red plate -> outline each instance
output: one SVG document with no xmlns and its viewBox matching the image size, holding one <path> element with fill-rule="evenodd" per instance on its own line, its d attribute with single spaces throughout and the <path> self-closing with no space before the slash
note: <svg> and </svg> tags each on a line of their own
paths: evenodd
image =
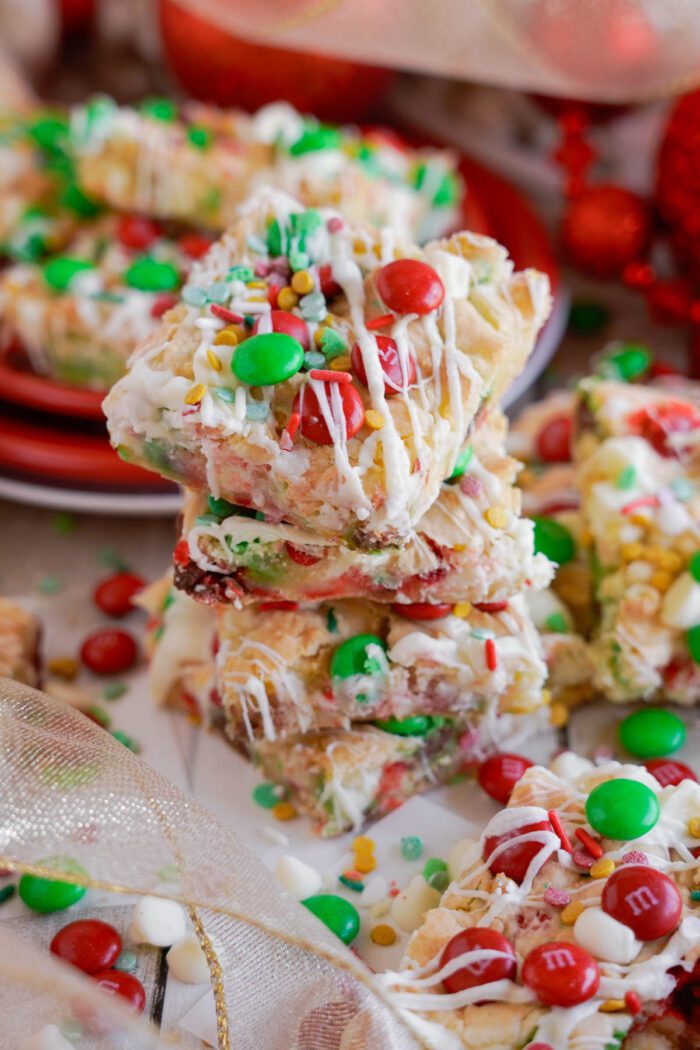
<svg viewBox="0 0 700 1050">
<path fill-rule="evenodd" d="M 0 417 L 0 470 L 7 471 L 44 480 L 49 479 L 91 484 L 166 491 L 172 490 L 173 486 L 153 473 L 123 461 L 111 447 L 105 437 L 89 434 L 80 434 Z"/>
<path fill-rule="evenodd" d="M 25 407 L 82 419 L 103 420 L 102 403 L 105 393 L 62 384 L 14 365 L 12 357 L 8 355 L 0 356 L 0 395 L 6 400 Z"/>
</svg>

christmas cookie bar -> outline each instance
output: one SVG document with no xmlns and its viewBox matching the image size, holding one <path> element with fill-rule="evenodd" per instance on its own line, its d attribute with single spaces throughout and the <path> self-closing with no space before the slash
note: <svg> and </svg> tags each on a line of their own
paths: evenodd
<svg viewBox="0 0 700 1050">
<path fill-rule="evenodd" d="M 583 385 L 579 412 L 580 430 L 576 451 L 584 520 L 592 538 L 596 579 L 595 595 L 600 607 L 600 623 L 593 641 L 597 687 L 611 700 L 663 697 L 688 705 L 700 701 L 700 497 L 700 399 L 693 385 L 672 389 L 590 381 Z"/>
<path fill-rule="evenodd" d="M 453 721 L 418 717 L 394 726 L 391 732 L 368 725 L 354 725 L 347 731 L 314 732 L 273 742 L 263 741 L 245 745 L 264 776 L 286 788 L 294 805 L 310 818 L 321 836 L 338 835 L 386 814 L 414 795 L 450 781 L 464 772 L 469 772 L 492 751 L 541 728 L 545 721 L 537 712 L 521 715 L 503 715 L 496 719 L 477 712 Z"/>
<path fill-rule="evenodd" d="M 419 720 L 463 715 L 472 710 L 489 711 L 495 719 L 499 711 L 533 711 L 543 703 L 544 669 L 536 633 L 519 597 L 490 612 L 464 603 L 437 605 L 388 605 L 350 599 L 298 607 L 293 603 L 264 603 L 238 610 L 231 606 L 218 607 L 217 681 L 232 736 L 274 739 L 322 728 L 347 728 L 351 721 L 375 721 L 386 725 L 418 715 Z"/>
<path fill-rule="evenodd" d="M 452 153 L 432 149 L 412 150 L 390 133 L 324 126 L 284 104 L 269 105 L 254 115 L 186 103 L 181 116 L 169 100 L 149 100 L 138 109 L 118 106 L 101 97 L 72 113 L 72 143 L 81 182 L 87 192 L 113 208 L 182 221 L 222 231 L 235 220 L 237 207 L 260 186 L 272 186 L 298 197 L 309 207 L 336 206 L 351 220 L 391 227 L 400 237 L 421 242 L 456 227 L 463 188 Z"/>
<path fill-rule="evenodd" d="M 175 552 L 175 583 L 200 601 L 241 603 L 261 598 L 281 598 L 307 602 L 336 598 L 365 596 L 380 601 L 497 603 L 517 593 L 545 586 L 551 576 L 551 565 L 543 555 L 533 555 L 533 523 L 519 518 L 519 490 L 513 486 L 519 465 L 504 454 L 505 419 L 499 412 L 491 413 L 460 457 L 452 476 L 442 484 L 437 500 L 420 521 L 413 536 L 402 546 L 372 551 L 351 549 L 289 525 L 263 522 L 253 512 L 195 492 L 187 493 L 183 524 L 183 537 Z M 503 528 L 489 521 L 489 507 L 499 506 L 508 512 L 509 523 Z"/>
<path fill-rule="evenodd" d="M 209 245 L 209 240 L 195 233 L 167 230 L 153 221 L 135 216 L 109 216 L 84 225 L 60 253 L 40 263 L 17 263 L 0 274 L 0 311 L 6 332 L 18 340 L 35 371 L 66 383 L 105 391 L 125 372 L 126 362 L 135 345 L 158 326 L 161 315 L 177 301 L 175 296 L 193 262 L 193 254 L 201 254 Z"/>
<path fill-rule="evenodd" d="M 146 648 L 149 660 L 148 684 L 151 697 L 157 705 L 178 707 L 198 716 L 208 715 L 214 688 L 215 617 L 211 609 L 204 607 L 173 587 L 172 572 L 168 573 L 139 593 L 134 602 L 149 614 Z"/>
<path fill-rule="evenodd" d="M 38 650 L 40 634 L 40 628 L 35 618 L 21 606 L 5 598 L 0 597 L 0 678 L 10 678 L 35 687 L 39 679 L 39 665 Z"/>
<path fill-rule="evenodd" d="M 513 789 L 508 805 L 491 820 L 478 842 L 464 843 L 462 871 L 410 940 L 403 968 L 382 978 L 430 1045 L 477 1050 L 579 1050 L 659 1050 L 697 1046 L 697 1030 L 684 1020 L 693 1016 L 692 990 L 700 973 L 700 922 L 695 897 L 700 878 L 694 830 L 700 811 L 700 784 L 687 780 L 664 787 L 642 767 L 612 762 L 599 767 L 568 752 L 554 760 L 551 770 L 533 765 Z"/>
<path fill-rule="evenodd" d="M 391 232 L 350 225 L 336 213 L 307 210 L 286 195 L 264 190 L 244 206 L 236 224 L 193 270 L 179 305 L 132 357 L 129 374 L 113 388 L 105 403 L 112 439 L 123 455 L 198 490 L 262 511 L 268 520 L 284 522 L 368 549 L 401 542 L 437 498 L 442 481 L 452 474 L 479 410 L 496 403 L 512 377 L 521 370 L 550 306 L 547 279 L 534 271 L 515 275 L 503 249 L 491 240 L 463 233 L 420 249 L 400 245 Z M 509 513 L 498 505 L 489 511 L 493 522 L 508 524 Z"/>
</svg>

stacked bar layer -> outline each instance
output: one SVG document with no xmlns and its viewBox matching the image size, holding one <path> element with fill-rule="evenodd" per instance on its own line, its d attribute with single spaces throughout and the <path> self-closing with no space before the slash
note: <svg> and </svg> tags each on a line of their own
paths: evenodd
<svg viewBox="0 0 700 1050">
<path fill-rule="evenodd" d="M 171 103 L 147 104 L 139 110 L 117 105 L 101 97 L 73 114 L 71 139 L 81 182 L 91 196 L 118 210 L 133 211 L 222 230 L 235 221 L 238 207 L 260 186 L 272 186 L 302 198 L 308 206 L 336 206 L 351 220 L 367 221 L 379 227 L 391 227 L 403 237 L 420 242 L 445 233 L 456 225 L 463 188 L 451 152 L 431 149 L 412 150 L 395 138 L 379 131 L 362 133 L 356 128 L 324 127 L 285 104 L 268 105 L 253 116 L 240 111 L 221 111 L 189 102 L 179 116 Z"/>
<path fill-rule="evenodd" d="M 596 575 L 596 598 L 600 607 L 600 623 L 593 640 L 597 687 L 611 700 L 667 698 L 686 705 L 700 701 L 700 572 L 696 557 L 700 547 L 700 396 L 691 383 L 677 389 L 636 386 L 592 379 L 582 386 L 579 410 L 579 435 L 576 451 L 583 517 L 592 537 Z"/>
<path fill-rule="evenodd" d="M 367 551 L 340 546 L 313 533 L 289 525 L 261 522 L 245 508 L 235 508 L 198 492 L 187 492 L 182 529 L 183 541 L 176 550 L 175 569 L 176 585 L 203 601 L 238 603 L 271 598 L 307 602 L 362 596 L 381 601 L 498 603 L 517 593 L 543 588 L 551 577 L 551 565 L 543 555 L 533 555 L 533 525 L 528 520 L 519 518 L 520 494 L 514 483 L 519 465 L 504 452 L 506 421 L 496 410 L 482 424 L 462 456 L 457 471 L 441 486 L 437 500 L 419 522 L 414 534 L 401 546 Z M 505 512 L 502 520 L 490 523 L 488 510 L 496 505 Z"/>
<path fill-rule="evenodd" d="M 402 970 L 381 978 L 400 995 L 396 1004 L 416 1013 L 416 1029 L 435 1043 L 475 1050 L 488 1047 L 515 1050 L 529 1044 L 561 1050 L 606 1050 L 613 1045 L 628 1050 L 663 1050 L 697 1045 L 697 1030 L 693 1031 L 692 989 L 700 955 L 700 921 L 693 898 L 700 876 L 694 838 L 685 825 L 686 816 L 700 807 L 700 785 L 687 780 L 664 789 L 644 768 L 612 762 L 599 767 L 568 752 L 553 761 L 552 770 L 532 766 L 515 786 L 507 807 L 492 819 L 478 842 L 465 843 L 463 869 L 410 941 Z M 645 834 L 639 835 L 637 807 L 628 805 L 625 819 L 633 840 L 600 837 L 587 821 L 589 799 L 602 788 L 623 795 L 631 783 L 638 796 L 649 797 L 658 822 Z M 588 836 L 598 860 L 580 846 L 578 832 Z M 577 845 L 573 855 L 562 845 L 570 840 Z"/>
<path fill-rule="evenodd" d="M 112 439 L 123 455 L 193 488 L 263 512 L 268 520 L 285 522 L 368 549 L 402 542 L 436 499 L 443 479 L 451 475 L 480 409 L 493 404 L 524 364 L 550 304 L 546 279 L 535 273 L 514 274 L 503 250 L 490 240 L 464 233 L 423 249 L 400 247 L 391 233 L 350 226 L 336 215 L 307 210 L 291 199 L 269 191 L 247 202 L 238 222 L 194 270 L 183 292 L 184 301 L 134 355 L 128 375 L 113 388 L 105 403 Z M 287 335 L 294 331 L 302 342 L 284 343 L 284 362 L 271 350 L 261 354 L 251 335 Z M 280 306 L 296 303 L 297 313 L 270 314 L 270 296 Z M 273 287 L 272 274 L 283 275 L 285 297 Z"/>
<path fill-rule="evenodd" d="M 545 671 L 536 634 L 520 597 L 514 599 L 496 614 L 458 606 L 407 607 L 403 616 L 398 606 L 349 599 L 306 607 L 278 609 L 264 604 L 239 610 L 227 606 L 219 611 L 218 683 L 232 737 L 273 740 L 319 729 L 346 729 L 354 722 L 377 721 L 399 732 L 409 732 L 416 726 L 422 730 L 449 717 L 459 717 L 474 711 L 491 713 L 533 711 L 541 705 Z M 431 619 L 409 618 L 428 613 Z"/>
</svg>

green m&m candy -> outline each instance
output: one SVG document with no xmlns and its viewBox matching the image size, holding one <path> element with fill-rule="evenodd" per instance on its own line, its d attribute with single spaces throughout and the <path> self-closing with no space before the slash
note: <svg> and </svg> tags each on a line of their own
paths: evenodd
<svg viewBox="0 0 700 1050">
<path fill-rule="evenodd" d="M 239 344 L 232 358 L 231 367 L 234 374 L 241 382 L 251 386 L 265 386 L 280 383 L 290 378 L 298 372 L 304 363 L 304 351 L 300 342 L 291 336 L 280 331 L 254 335 Z"/>
<path fill-rule="evenodd" d="M 292 144 L 289 151 L 291 155 L 296 156 L 326 149 L 336 149 L 340 147 L 342 140 L 341 132 L 335 127 L 320 125 L 316 127 L 311 126 L 307 127 L 298 140 Z"/>
<path fill-rule="evenodd" d="M 150 291 L 154 292 L 167 291 L 177 288 L 180 282 L 180 276 L 176 267 L 168 262 L 156 259 L 149 256 L 144 256 L 133 263 L 126 271 L 123 276 L 125 283 L 130 287 L 143 291 Z"/>
<path fill-rule="evenodd" d="M 400 720 L 394 717 L 384 720 L 377 720 L 374 724 L 379 728 L 391 734 L 402 736 L 425 736 L 433 730 L 444 724 L 445 718 L 423 715 L 415 715 Z"/>
<path fill-rule="evenodd" d="M 700 582 L 700 550 L 697 550 L 692 556 L 688 565 L 688 570 L 696 582 Z"/>
<path fill-rule="evenodd" d="M 367 650 L 379 648 L 382 654 L 386 652 L 386 643 L 376 635 L 364 633 L 350 637 L 335 650 L 331 662 L 331 677 L 336 678 L 347 678 L 359 675 L 376 675 L 384 673 L 386 669 L 386 662 L 383 656 Z"/>
<path fill-rule="evenodd" d="M 696 625 L 687 632 L 686 640 L 691 657 L 696 664 L 700 664 L 700 625 Z"/>
<path fill-rule="evenodd" d="M 78 902 L 86 893 L 86 887 L 63 882 L 45 879 L 34 875 L 23 875 L 19 881 L 18 889 L 20 897 L 27 906 L 36 912 L 47 913 L 63 910 Z M 69 857 L 52 857 L 40 862 L 41 866 L 48 867 L 71 873 L 85 875 L 84 869 Z"/>
<path fill-rule="evenodd" d="M 464 474 L 473 456 L 473 446 L 469 445 L 461 451 L 458 456 L 453 471 L 445 481 L 449 484 L 455 484 Z"/>
<path fill-rule="evenodd" d="M 592 790 L 586 802 L 586 817 L 592 828 L 605 838 L 624 841 L 635 839 L 648 833 L 657 823 L 660 813 L 660 807 L 655 794 L 647 785 L 635 780 L 619 778 L 601 783 Z"/>
<path fill-rule="evenodd" d="M 634 712 L 620 723 L 618 730 L 620 741 L 627 751 L 637 757 L 645 759 L 661 757 L 671 754 L 676 751 L 683 745 L 686 735 L 685 725 L 678 715 L 664 709 L 651 707 Z"/>
<path fill-rule="evenodd" d="M 641 377 L 649 370 L 652 362 L 652 354 L 649 348 L 643 344 L 633 343 L 618 343 L 605 356 L 602 366 L 603 372 L 628 382 Z"/>
<path fill-rule="evenodd" d="M 306 898 L 300 902 L 346 944 L 351 943 L 358 934 L 360 926 L 360 920 L 358 912 L 350 902 L 338 896 L 331 894 L 320 894 Z"/>
<path fill-rule="evenodd" d="M 43 274 L 45 282 L 56 291 L 66 292 L 77 275 L 83 272 L 94 269 L 93 264 L 87 260 L 66 256 L 57 256 L 49 261 L 44 267 Z"/>
<path fill-rule="evenodd" d="M 534 528 L 534 544 L 536 553 L 542 553 L 552 561 L 560 565 L 567 563 L 573 559 L 576 549 L 575 541 L 570 531 L 565 526 L 551 518 L 545 517 L 533 516 Z"/>
</svg>

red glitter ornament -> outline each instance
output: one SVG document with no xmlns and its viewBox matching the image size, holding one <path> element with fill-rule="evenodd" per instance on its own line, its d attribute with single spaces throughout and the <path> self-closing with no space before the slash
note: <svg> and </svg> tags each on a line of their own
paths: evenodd
<svg viewBox="0 0 700 1050">
<path fill-rule="evenodd" d="M 650 207 L 643 198 L 621 187 L 605 184 L 585 188 L 570 201 L 562 225 L 561 233 L 563 246 L 572 264 L 596 277 L 604 279 L 619 275 L 627 265 L 643 254 L 650 240 L 652 227 Z"/>
<path fill-rule="evenodd" d="M 700 284 L 700 141 L 697 130 L 700 120 L 700 89 L 679 98 L 671 113 L 658 155 L 655 194 L 655 201 L 659 214 L 669 228 L 674 251 L 695 284 Z"/>
</svg>

